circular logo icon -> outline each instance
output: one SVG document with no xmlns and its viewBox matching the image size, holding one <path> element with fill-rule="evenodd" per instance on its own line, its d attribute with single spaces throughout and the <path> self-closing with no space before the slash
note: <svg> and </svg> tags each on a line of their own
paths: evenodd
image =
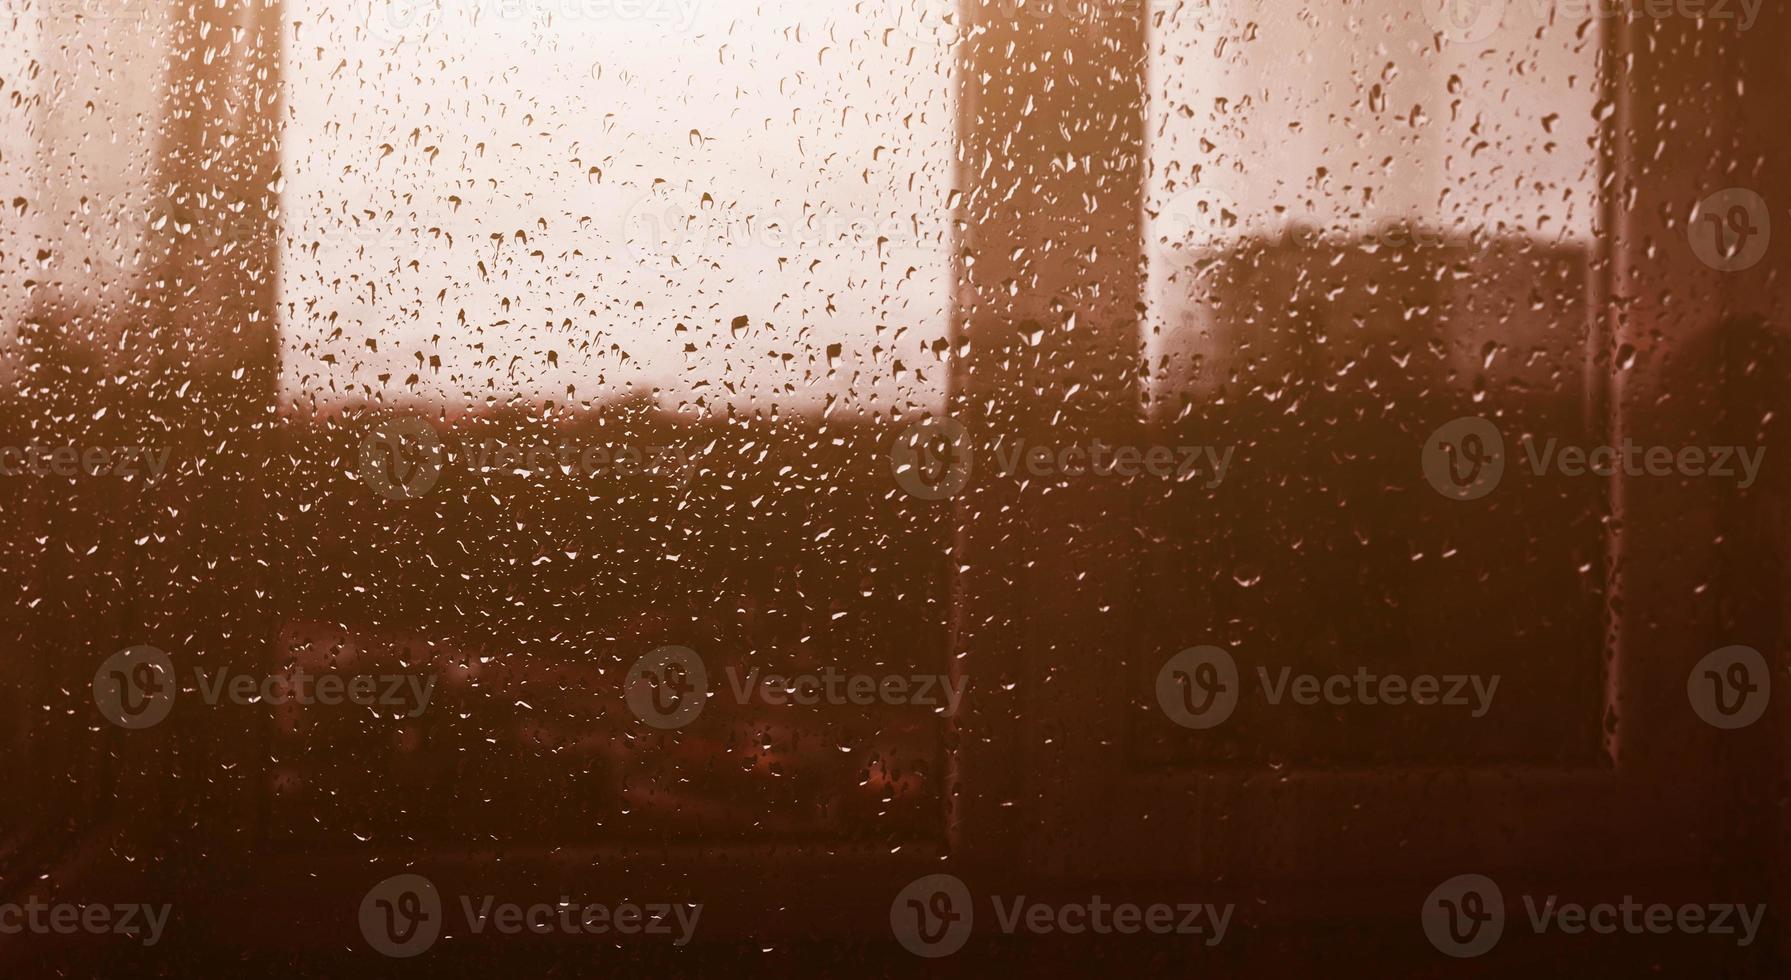
<svg viewBox="0 0 1791 980">
<path fill-rule="evenodd" d="M 897 48 L 904 43 L 921 48 L 924 56 L 948 50 L 958 37 L 958 30 L 950 19 L 953 15 L 951 6 L 934 0 L 920 3 L 901 5 L 890 10 L 888 16 L 895 18 L 894 26 L 873 25 L 868 28 L 886 47 Z"/>
<path fill-rule="evenodd" d="M 140 645 L 121 650 L 106 658 L 95 673 L 92 683 L 92 694 L 99 711 L 114 725 L 133 730 L 151 728 L 165 719 L 173 707 L 178 687 L 171 658 L 163 651 L 153 646 Z"/>
<path fill-rule="evenodd" d="M 1497 31 L 1502 24 L 1508 0 L 1418 0 L 1426 20 L 1434 31 L 1451 43 L 1472 43 L 1484 40 Z"/>
<path fill-rule="evenodd" d="M 359 473 L 362 480 L 376 492 L 390 500 L 412 500 L 427 494 L 439 481 L 445 461 L 445 454 L 440 437 L 428 422 L 419 418 L 404 418 L 385 421 L 376 427 L 361 443 Z"/>
<path fill-rule="evenodd" d="M 443 921 L 441 897 L 433 883 L 422 875 L 406 873 L 390 877 L 373 886 L 362 899 L 359 909 L 359 921 L 362 934 L 369 945 L 387 957 L 398 958 L 414 957 L 428 950 L 439 937 Z"/>
<path fill-rule="evenodd" d="M 1235 661 L 1225 650 L 1215 646 L 1202 646 L 1187 649 L 1169 658 L 1157 675 L 1155 687 L 1159 705 L 1171 720 L 1182 727 L 1199 730 L 1210 729 L 1223 723 L 1231 716 L 1240 699 L 1239 675 Z"/>
<path fill-rule="evenodd" d="M 947 499 L 961 492 L 968 483 L 973 470 L 974 455 L 970 437 L 965 427 L 949 417 L 931 417 L 912 424 L 898 435 L 890 454 L 894 478 L 903 491 L 919 499 L 933 501 Z"/>
<path fill-rule="evenodd" d="M 635 662 L 628 673 L 625 684 L 626 700 L 632 712 L 646 724 L 664 730 L 681 728 L 695 720 L 705 707 L 708 685 L 706 668 L 695 651 L 683 646 L 665 646 L 648 653 Z"/>
<path fill-rule="evenodd" d="M 1477 417 L 1462 417 L 1445 424 L 1437 429 L 1423 445 L 1422 466 L 1427 480 L 1442 495 L 1458 501 L 1476 500 L 1490 494 L 1501 482 L 1506 465 L 1505 446 L 1501 433 L 1491 421 Z"/>
<path fill-rule="evenodd" d="M 351 213 L 345 217 L 341 226 L 344 236 L 360 245 L 374 244 L 389 236 L 388 229 L 380 223 L 380 219 L 376 216 L 371 217 L 363 213 Z"/>
<path fill-rule="evenodd" d="M 1183 188 L 1156 210 L 1150 225 L 1150 233 L 1159 257 L 1167 260 L 1180 257 L 1187 262 L 1191 251 L 1238 235 L 1241 211 L 1233 198 L 1214 187 L 1199 185 Z"/>
<path fill-rule="evenodd" d="M 418 246 L 418 236 L 406 227 L 407 223 L 393 207 L 380 207 L 376 205 L 347 210 L 338 219 L 336 229 L 339 238 L 353 247 L 357 255 L 379 258 L 399 257 L 413 253 Z"/>
<path fill-rule="evenodd" d="M 422 0 L 373 0 L 366 20 L 366 30 L 368 37 L 388 45 L 395 45 L 406 40 L 407 35 L 414 35 L 419 31 L 423 4 Z"/>
<path fill-rule="evenodd" d="M 1687 230 L 1690 244 L 1697 257 L 1709 267 L 1725 272 L 1741 271 L 1756 265 L 1764 255 L 1770 240 L 1770 211 L 1760 194 L 1745 188 L 1729 188 L 1706 197 L 1694 209 Z"/>
<path fill-rule="evenodd" d="M 939 873 L 918 878 L 900 891 L 891 905 L 890 918 L 892 930 L 898 942 L 912 954 L 927 958 L 941 958 L 958 952 L 969 939 L 973 924 L 973 905 L 969 890 L 963 881 L 950 874 Z"/>
<path fill-rule="evenodd" d="M 1770 698 L 1770 672 L 1764 657 L 1752 647 L 1736 645 L 1715 650 L 1703 657 L 1693 668 L 1687 682 L 1688 697 L 1694 711 L 1707 723 L 1720 729 L 1731 730 L 1747 727 L 1762 718 Z"/>
<path fill-rule="evenodd" d="M 1425 901 L 1422 911 L 1422 923 L 1425 934 L 1433 946 L 1447 955 L 1457 958 L 1477 957 L 1491 950 L 1501 937 L 1505 921 L 1505 909 L 1502 894 L 1496 883 L 1486 876 L 1477 874 L 1464 874 L 1449 879 L 1432 891 Z"/>
<path fill-rule="evenodd" d="M 650 193 L 635 200 L 622 215 L 622 240 L 629 255 L 637 261 L 672 264 L 673 260 L 687 263 L 708 237 L 709 218 L 700 207 L 688 207 L 657 193 Z"/>
</svg>

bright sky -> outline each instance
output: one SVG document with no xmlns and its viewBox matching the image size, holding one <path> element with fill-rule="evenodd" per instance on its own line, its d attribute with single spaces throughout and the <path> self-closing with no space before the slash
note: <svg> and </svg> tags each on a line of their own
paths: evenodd
<svg viewBox="0 0 1791 980">
<path fill-rule="evenodd" d="M 1489 5 L 1499 16 L 1464 38 L 1438 41 L 1437 0 L 1371 0 L 1353 3 L 1288 3 L 1281 0 L 1209 0 L 1181 4 L 1160 17 L 1152 48 L 1151 108 L 1147 236 L 1153 328 L 1146 345 L 1152 360 L 1219 354 L 1201 334 L 1210 317 L 1193 252 L 1242 235 L 1274 235 L 1295 221 L 1339 236 L 1399 220 L 1452 232 L 1565 243 L 1590 243 L 1598 210 L 1597 63 L 1602 28 L 1595 19 L 1552 16 L 1547 0 Z M 1220 219 L 1218 203 L 1237 220 Z"/>
<path fill-rule="evenodd" d="M 947 330 L 952 109 L 950 0 L 729 2 L 700 0 L 297 0 L 288 4 L 282 401 L 296 411 L 373 398 L 445 405 L 452 411 L 515 400 L 587 403 L 646 393 L 665 404 L 883 412 L 898 403 L 937 404 L 945 385 L 943 366 L 930 351 Z M 1511 3 L 1490 37 L 1438 47 L 1417 1 L 1293 5 L 1267 0 L 1153 1 L 1148 242 L 1155 318 L 1187 311 L 1186 250 L 1298 218 L 1339 231 L 1402 217 L 1436 225 L 1589 242 L 1596 210 L 1595 63 L 1599 24 L 1538 14 L 1547 4 Z M 0 319 L 13 324 L 32 300 L 22 283 L 45 278 L 34 257 L 49 249 L 70 290 L 124 296 L 146 273 L 143 183 L 160 107 L 141 13 L 130 3 L 108 18 L 47 25 L 15 10 L 0 52 L 10 124 L 0 131 L 0 182 L 11 188 L 0 233 Z M 72 94 L 55 105 L 11 102 L 11 91 Z M 1214 194 L 1229 202 L 1240 223 L 1215 227 Z"/>
<path fill-rule="evenodd" d="M 886 412 L 896 400 L 936 403 L 945 388 L 931 342 L 946 336 L 950 267 L 947 202 L 951 160 L 950 52 L 939 16 L 950 0 L 883 5 L 801 0 L 753 6 L 719 0 L 436 0 L 423 4 L 313 0 L 296 4 L 288 47 L 290 115 L 285 137 L 288 253 L 283 273 L 283 401 L 302 410 L 373 397 L 444 404 L 454 411 L 513 400 L 587 403 L 648 392 L 669 409 L 696 404 Z"/>
</svg>

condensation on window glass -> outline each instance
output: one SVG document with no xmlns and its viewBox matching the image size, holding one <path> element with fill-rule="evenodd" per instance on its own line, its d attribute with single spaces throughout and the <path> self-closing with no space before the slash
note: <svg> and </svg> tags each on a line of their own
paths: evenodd
<svg viewBox="0 0 1791 980">
<path fill-rule="evenodd" d="M 617 4 L 596 0 L 444 0 L 424 4 L 308 1 L 289 6 L 287 122 L 283 133 L 282 402 L 305 412 L 370 401 L 438 406 L 452 413 L 506 405 L 592 406 L 619 399 L 651 399 L 667 410 L 713 410 L 718 406 L 883 413 L 942 401 L 952 239 L 948 206 L 953 165 L 951 6 L 947 0 L 855 5 L 809 0 L 751 6 L 702 0 Z"/>
<path fill-rule="evenodd" d="M 1221 270 L 1241 256 L 1292 256 L 1300 242 L 1371 255 L 1435 245 L 1482 251 L 1520 245 L 1584 255 L 1598 233 L 1600 190 L 1600 23 L 1597 17 L 1569 17 L 1554 4 L 1496 3 L 1496 22 L 1457 24 L 1438 0 L 1287 4 L 1261 0 L 1154 5 L 1146 231 L 1150 270 L 1149 350 L 1156 390 L 1171 409 L 1182 395 L 1209 394 L 1223 381 L 1228 360 L 1226 299 L 1238 299 Z M 1464 370 L 1484 351 L 1476 343 L 1450 353 Z M 1464 277 L 1453 279 L 1459 299 L 1474 289 Z M 1523 343 L 1509 322 L 1502 341 Z"/>
</svg>

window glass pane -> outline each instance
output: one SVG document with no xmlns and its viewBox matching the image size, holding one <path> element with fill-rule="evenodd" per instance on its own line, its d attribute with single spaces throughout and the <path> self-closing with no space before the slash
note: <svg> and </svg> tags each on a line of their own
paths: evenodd
<svg viewBox="0 0 1791 980">
<path fill-rule="evenodd" d="M 402 725 L 281 724 L 270 783 L 275 836 L 326 843 L 347 835 L 413 834 L 448 848 L 477 836 L 515 840 L 826 836 L 904 840 L 938 833 L 942 816 L 939 717 L 927 707 L 849 704 L 797 709 L 734 693 L 769 677 L 938 673 L 946 669 L 943 512 L 916 518 L 895 497 L 880 446 L 891 418 L 943 403 L 951 267 L 952 57 L 946 2 L 859 8 L 811 0 L 750 9 L 707 2 L 444 2 L 420 5 L 311 3 L 294 9 L 287 52 L 280 395 L 300 487 L 280 531 L 291 566 L 277 658 L 305 664 L 432 665 L 440 708 Z M 667 644 L 691 649 L 707 669 L 710 706 L 686 729 L 663 732 L 637 721 L 622 697 L 631 666 Z M 413 499 L 385 499 L 354 462 L 389 419 L 425 424 L 447 452 L 438 480 Z M 379 763 L 351 772 L 331 764 L 345 752 Z M 568 828 L 566 807 L 601 818 Z"/>
<path fill-rule="evenodd" d="M 753 8 L 685 0 L 616 5 L 603 0 L 443 0 L 439 3 L 300 4 L 287 53 L 290 119 L 285 134 L 287 251 L 282 279 L 285 397 L 329 402 L 373 395 L 472 407 L 511 401 L 600 402 L 632 391 L 655 392 L 667 407 L 688 403 L 816 409 L 833 402 L 879 412 L 900 401 L 937 401 L 944 377 L 931 352 L 944 333 L 949 292 L 950 64 L 942 0 L 889 7 L 803 0 Z"/>
<path fill-rule="evenodd" d="M 1601 184 L 1600 22 L 1554 14 L 1549 4 L 1491 4 L 1497 23 L 1453 22 L 1441 3 L 1286 4 L 1228 0 L 1160 9 L 1154 15 L 1145 244 L 1150 258 L 1149 391 L 1152 416 L 1176 441 L 1236 448 L 1223 485 L 1179 484 L 1154 494 L 1152 518 L 1163 526 L 1152 559 L 1159 654 L 1210 643 L 1232 651 L 1252 685 L 1256 671 L 1502 674 L 1501 725 L 1432 711 L 1241 713 L 1220 737 L 1148 729 L 1152 757 L 1360 763 L 1470 761 L 1588 763 L 1601 751 L 1605 499 L 1602 481 L 1514 476 L 1483 502 L 1452 501 L 1426 483 L 1420 453 L 1433 432 L 1456 417 L 1487 417 L 1517 455 L 1523 434 L 1594 446 L 1603 431 L 1591 315 Z M 1521 624 L 1496 610 L 1527 609 Z"/>
<path fill-rule="evenodd" d="M 116 357 L 129 326 L 148 319 L 147 284 L 165 253 L 163 228 L 176 217 L 150 175 L 161 172 L 169 14 L 155 5 L 136 0 L 119 4 L 63 3 L 9 4 L 0 10 L 0 297 L 0 337 L 11 341 L 27 318 L 57 309 L 80 329 L 56 332 L 58 341 L 87 352 Z M 23 350 L 17 344 L 0 344 L 0 375 L 14 376 Z"/>
</svg>

